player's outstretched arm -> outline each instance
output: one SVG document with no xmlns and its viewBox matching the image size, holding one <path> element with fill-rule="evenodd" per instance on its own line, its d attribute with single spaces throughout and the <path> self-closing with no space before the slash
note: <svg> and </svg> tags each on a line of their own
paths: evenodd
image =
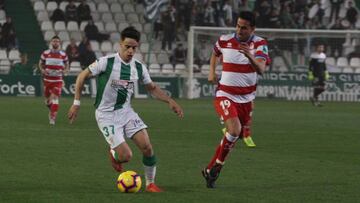
<svg viewBox="0 0 360 203">
<path fill-rule="evenodd" d="M 216 74 L 215 72 L 216 68 L 217 58 L 214 52 L 213 52 L 210 59 L 210 71 L 209 69 L 208 81 L 211 83 L 215 83 L 213 84 L 217 83 Z"/>
<path fill-rule="evenodd" d="M 168 103 L 170 109 L 174 111 L 181 119 L 184 115 L 183 111 L 180 105 L 178 104 L 162 90 L 154 83 L 152 82 L 148 84 L 146 84 L 146 89 L 154 96 L 158 99 L 167 103 Z"/>
<path fill-rule="evenodd" d="M 88 68 L 84 70 L 78 75 L 78 76 L 76 80 L 75 91 L 74 100 L 73 104 L 70 108 L 68 112 L 68 118 L 70 123 L 73 123 L 77 116 L 78 112 L 80 108 L 80 102 L 81 92 L 83 88 L 84 84 L 84 82 L 87 78 L 91 77 L 91 73 L 89 69 Z"/>
</svg>

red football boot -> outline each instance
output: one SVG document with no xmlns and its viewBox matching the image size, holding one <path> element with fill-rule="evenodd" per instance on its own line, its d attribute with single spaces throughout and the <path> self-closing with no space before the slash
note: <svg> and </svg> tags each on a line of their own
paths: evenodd
<svg viewBox="0 0 360 203">
<path fill-rule="evenodd" d="M 161 189 L 153 183 L 150 183 L 146 188 L 146 192 L 150 192 L 154 193 L 163 192 L 163 190 Z"/>
</svg>

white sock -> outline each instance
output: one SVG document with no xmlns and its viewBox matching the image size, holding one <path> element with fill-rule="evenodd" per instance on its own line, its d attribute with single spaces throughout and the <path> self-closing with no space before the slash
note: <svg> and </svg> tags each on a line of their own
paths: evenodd
<svg viewBox="0 0 360 203">
<path fill-rule="evenodd" d="M 155 179 L 156 171 L 156 165 L 152 166 L 145 166 L 144 164 L 145 178 L 146 182 L 146 186 L 150 185 L 148 184 L 154 183 Z"/>
</svg>

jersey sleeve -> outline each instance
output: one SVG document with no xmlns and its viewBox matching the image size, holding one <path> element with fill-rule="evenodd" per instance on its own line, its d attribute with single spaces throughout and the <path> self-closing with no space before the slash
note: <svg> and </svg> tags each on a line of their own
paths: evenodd
<svg viewBox="0 0 360 203">
<path fill-rule="evenodd" d="M 147 67 L 144 65 L 142 65 L 142 80 L 143 84 L 148 84 L 152 82 L 152 80 L 149 74 Z"/>
<path fill-rule="evenodd" d="M 43 52 L 40 57 L 40 60 L 43 62 L 46 60 L 45 53 L 46 52 Z"/>
<path fill-rule="evenodd" d="M 222 55 L 220 43 L 220 37 L 216 42 L 213 49 L 214 52 L 217 57 L 221 55 Z"/>
<path fill-rule="evenodd" d="M 92 74 L 94 76 L 98 75 L 106 70 L 106 61 L 107 61 L 105 57 L 102 57 L 98 59 L 94 62 L 88 66 L 88 68 Z"/>
<path fill-rule="evenodd" d="M 264 41 L 258 46 L 257 47 L 255 51 L 255 58 L 261 58 L 265 60 L 267 66 L 268 65 L 271 63 L 271 62 L 270 58 L 268 54 L 268 47 L 266 41 Z"/>
</svg>

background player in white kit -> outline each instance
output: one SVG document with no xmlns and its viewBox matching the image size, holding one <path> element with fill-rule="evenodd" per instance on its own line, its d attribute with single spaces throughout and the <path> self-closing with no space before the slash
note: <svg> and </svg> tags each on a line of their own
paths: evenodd
<svg viewBox="0 0 360 203">
<path fill-rule="evenodd" d="M 146 191 L 151 192 L 161 192 L 162 190 L 154 184 L 156 169 L 156 160 L 152 146 L 146 129 L 147 127 L 137 113 L 135 113 L 130 104 L 131 97 L 134 90 L 134 84 L 139 80 L 144 83 L 147 90 L 158 99 L 167 103 L 172 110 L 180 117 L 183 117 L 183 110 L 177 103 L 163 92 L 156 84 L 152 82 L 146 67 L 140 62 L 132 57 L 139 45 L 140 37 L 140 33 L 132 27 L 127 27 L 121 33 L 120 49 L 118 53 L 100 58 L 77 76 L 74 100 L 74 102 L 67 114 L 71 124 L 77 116 L 80 106 L 80 100 L 81 92 L 85 79 L 93 76 L 97 76 L 97 92 L 95 104 L 96 110 L 95 116 L 99 127 L 110 147 L 110 159 L 115 170 L 122 171 L 122 163 L 129 162 L 132 156 L 132 152 L 128 145 L 125 141 L 124 136 L 131 138 L 143 154 L 143 162 L 145 170 L 146 187 Z"/>
</svg>

